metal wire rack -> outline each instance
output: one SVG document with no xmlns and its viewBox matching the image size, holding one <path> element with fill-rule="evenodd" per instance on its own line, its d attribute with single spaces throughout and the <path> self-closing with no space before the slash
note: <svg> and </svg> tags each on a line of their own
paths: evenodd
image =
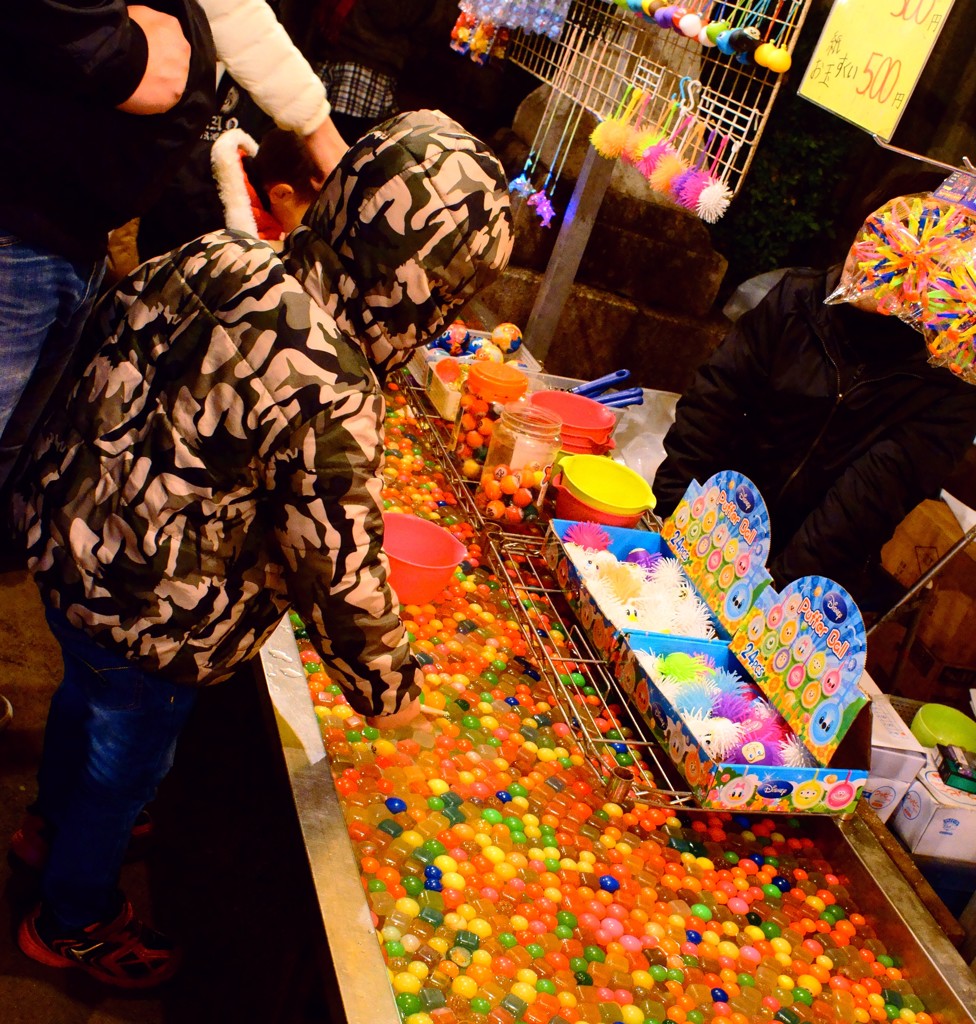
<svg viewBox="0 0 976 1024">
<path fill-rule="evenodd" d="M 700 160 L 735 193 L 747 173 L 783 76 L 751 62 L 746 63 L 657 24 L 608 0 L 573 0 L 558 40 L 522 31 L 513 32 L 506 57 L 547 84 L 568 101 L 580 106 L 602 120 L 619 110 L 629 85 L 641 90 L 648 96 L 642 113 L 642 123 L 661 126 L 677 102 L 684 115 L 683 139 L 689 144 L 681 152 L 691 165 Z M 755 28 L 761 40 L 791 51 L 813 0 L 710 0 L 688 7 L 712 21 L 725 20 L 733 27 Z"/>
<path fill-rule="evenodd" d="M 679 777 L 670 762 L 659 756 L 660 748 L 647 727 L 638 717 L 627 714 L 624 725 L 633 734 L 625 739 L 609 739 L 601 727 L 628 709 L 629 701 L 603 658 L 596 653 L 579 625 L 570 619 L 571 613 L 562 590 L 551 577 L 542 554 L 543 538 L 499 534 L 490 536 L 489 543 L 493 567 L 497 567 L 518 595 L 526 595 L 531 601 L 545 600 L 550 634 L 556 626 L 570 641 L 564 654 L 544 642 L 521 600 L 512 603 L 524 635 L 541 666 L 548 667 L 547 678 L 552 686 L 557 704 L 577 730 L 583 748 L 594 771 L 612 787 L 619 779 L 625 792 L 651 802 L 674 804 L 694 803 L 692 795 L 675 788 Z M 614 770 L 614 754 L 622 746 L 633 756 L 633 776 Z M 570 682 L 575 674 L 582 675 L 593 694 L 589 700 L 581 699 L 581 687 Z"/>
<path fill-rule="evenodd" d="M 512 602 L 515 617 L 561 712 L 576 728 L 588 765 L 600 785 L 621 797 L 638 798 L 656 804 L 676 805 L 695 804 L 691 793 L 678 788 L 683 783 L 670 761 L 659 756 L 660 748 L 639 716 L 629 714 L 629 701 L 602 657 L 595 653 L 570 608 L 560 587 L 551 577 L 542 554 L 543 536 L 508 533 L 497 524 L 485 521 L 473 501 L 472 482 L 465 480 L 456 468 L 445 443 L 446 434 L 423 389 L 404 372 L 396 382 L 406 398 L 422 440 L 442 463 L 447 481 L 458 497 L 459 506 L 476 530 L 490 568 L 517 593 L 545 603 L 551 630 L 559 629 L 569 644 L 558 654 L 544 643 L 528 611 L 519 600 Z M 608 739 L 599 724 L 622 715 L 624 725 L 632 734 L 622 739 Z M 633 767 L 615 770 L 615 747 L 624 747 L 633 758 Z M 583 674 L 585 689 L 592 690 L 591 703 L 581 698 L 581 688 L 568 681 L 574 673 Z M 612 713 L 611 705 L 621 709 Z"/>
</svg>

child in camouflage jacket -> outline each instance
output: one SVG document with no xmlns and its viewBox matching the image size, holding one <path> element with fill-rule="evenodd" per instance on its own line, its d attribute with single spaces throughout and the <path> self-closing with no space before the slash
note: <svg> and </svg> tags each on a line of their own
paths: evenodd
<svg viewBox="0 0 976 1024">
<path fill-rule="evenodd" d="M 507 263 L 513 241 L 504 171 L 486 147 L 444 116 L 427 111 L 397 116 L 350 148 L 280 257 L 266 243 L 231 231 L 214 232 L 141 266 L 104 299 L 90 325 L 101 344 L 69 397 L 42 431 L 16 504 L 31 566 L 65 658 L 65 679 L 52 703 L 33 822 L 50 844 L 40 904 L 21 926 L 18 943 L 27 954 L 53 966 L 79 966 L 102 981 L 133 988 L 154 984 L 173 973 L 178 959 L 171 943 L 136 920 L 116 885 L 129 830 L 166 772 L 197 687 L 224 680 L 254 655 L 289 607 L 296 609 L 356 712 L 392 725 L 416 715 L 421 674 L 408 648 L 382 551 L 381 470 L 384 401 L 377 381 L 447 322 L 450 312 L 490 282 Z"/>
</svg>

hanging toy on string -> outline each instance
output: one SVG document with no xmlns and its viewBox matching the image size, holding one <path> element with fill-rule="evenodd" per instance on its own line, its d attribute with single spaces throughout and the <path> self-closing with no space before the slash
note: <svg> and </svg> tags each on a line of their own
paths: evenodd
<svg viewBox="0 0 976 1024">
<path fill-rule="evenodd" d="M 536 191 L 524 169 L 523 172 L 511 181 L 508 186 L 510 192 L 523 198 L 527 198 Z"/>
<path fill-rule="evenodd" d="M 595 127 L 590 136 L 590 142 L 600 155 L 608 159 L 616 159 L 622 155 L 631 138 L 632 127 L 631 121 L 644 97 L 643 91 L 632 86 L 628 86 L 623 98 L 612 116 L 603 120 Z"/>
<path fill-rule="evenodd" d="M 675 201 L 679 201 L 680 190 L 686 181 L 697 173 L 695 166 L 688 164 L 691 158 L 702 150 L 702 143 L 705 132 L 705 124 L 691 117 L 691 123 L 685 130 L 677 150 L 676 155 L 681 162 L 681 169 L 667 181 L 665 191 L 668 196 Z"/>
<path fill-rule="evenodd" d="M 718 5 L 699 35 L 699 41 L 705 48 L 713 48 L 717 46 L 719 36 L 723 33 L 731 30 L 732 25 L 729 19 L 727 3 L 723 2 Z"/>
<path fill-rule="evenodd" d="M 679 108 L 680 102 L 676 96 L 672 95 L 670 105 L 666 110 L 658 129 L 658 139 L 643 151 L 635 166 L 645 178 L 649 179 L 663 156 L 674 152 L 668 132 L 669 127 Z"/>
<path fill-rule="evenodd" d="M 681 205 L 690 210 L 695 211 L 701 191 L 711 182 L 711 175 L 704 167 L 708 151 L 711 147 L 717 134 L 716 130 L 712 128 L 701 150 L 695 163 L 671 182 L 671 197 Z"/>
<path fill-rule="evenodd" d="M 477 64 L 482 66 L 488 63 L 494 39 L 497 33 L 495 25 L 490 21 L 482 20 L 474 31 L 469 43 L 469 57 Z"/>
<path fill-rule="evenodd" d="M 462 11 L 471 15 L 478 21 L 490 22 L 497 26 L 509 29 L 519 29 L 525 33 L 545 35 L 554 41 L 560 36 L 570 4 L 570 0 L 548 0 L 544 3 L 530 2 L 523 0 L 463 0 L 460 4 Z"/>
<path fill-rule="evenodd" d="M 654 125 L 647 125 L 643 123 L 644 113 L 652 94 L 645 91 L 633 123 L 629 126 L 627 140 L 619 157 L 630 166 L 636 166 L 644 151 L 660 139 L 660 132 Z"/>
<path fill-rule="evenodd" d="M 695 211 L 699 218 L 708 223 L 716 223 L 726 212 L 733 196 L 732 190 L 727 186 L 726 179 L 740 145 L 738 141 L 734 141 L 724 171 L 721 170 L 724 153 L 730 141 L 730 136 L 722 135 L 710 167 L 706 175 L 685 181 L 682 191 L 682 203 Z M 706 148 L 706 159 L 710 144 Z"/>
<path fill-rule="evenodd" d="M 679 8 L 679 11 L 684 10 L 683 14 L 676 13 L 674 26 L 677 32 L 689 39 L 697 40 L 704 26 L 704 8 L 707 4 L 699 3 L 698 9 L 685 9 Z"/>
<path fill-rule="evenodd" d="M 555 214 L 554 208 L 544 187 L 527 198 L 527 205 L 533 207 L 541 222 L 543 227 L 549 227 Z"/>
<path fill-rule="evenodd" d="M 558 106 L 559 92 L 558 87 L 560 83 L 556 81 L 550 88 L 530 149 L 521 173 L 509 182 L 509 191 L 514 195 L 526 199 L 533 208 L 537 207 L 538 199 L 533 200 L 540 191 L 533 183 L 532 178 L 537 168 L 542 150 L 556 117 Z"/>
<path fill-rule="evenodd" d="M 541 136 L 538 132 L 533 147 L 536 164 L 547 145 L 550 131 L 559 106 L 558 98 L 563 97 L 570 105 L 570 111 L 565 116 L 561 133 L 555 145 L 548 172 L 540 188 L 526 200 L 535 210 L 544 226 L 549 226 L 554 215 L 550 197 L 558 184 L 586 109 L 583 103 L 571 98 L 568 90 L 575 89 L 574 95 L 590 95 L 603 69 L 610 44 L 608 40 L 593 41 L 578 26 L 574 26 L 567 36 L 559 74 L 554 82 L 547 106 L 547 111 L 552 103 L 549 122 Z M 581 53 L 580 48 L 584 44 L 593 47 L 591 58 L 585 64 L 586 71 L 581 79 L 577 70 Z"/>
<path fill-rule="evenodd" d="M 687 169 L 687 164 L 675 146 L 675 142 L 678 137 L 684 138 L 694 119 L 691 115 L 686 115 L 669 138 L 667 149 L 660 154 L 648 179 L 649 185 L 654 191 L 667 194 L 672 181 Z"/>
<path fill-rule="evenodd" d="M 734 194 L 725 182 L 740 144 L 734 140 L 724 171 L 720 171 L 725 151 L 730 141 L 730 136 L 722 135 L 709 169 L 705 174 L 686 179 L 682 186 L 679 201 L 697 214 L 705 223 L 716 223 L 726 212 Z M 705 149 L 706 161 L 713 139 L 711 135 Z"/>
<path fill-rule="evenodd" d="M 566 35 L 562 58 L 548 96 L 522 173 L 510 182 L 509 189 L 513 194 L 522 196 L 539 217 L 543 226 L 550 226 L 555 214 L 550 197 L 559 180 L 574 137 L 584 112 L 583 105 L 571 99 L 567 91 L 576 82 L 574 69 L 579 63 L 581 44 L 590 41 L 578 26 L 572 25 Z M 594 60 L 588 66 L 588 77 L 577 84 L 584 93 L 592 87 L 594 78 L 598 74 L 609 43 L 605 39 L 595 42 Z M 549 169 L 541 186 L 537 187 L 532 183 L 543 153 L 547 151 L 551 135 L 560 130 L 561 123 L 561 131 L 549 160 Z M 567 113 L 560 110 L 561 100 L 570 105 Z"/>
<path fill-rule="evenodd" d="M 463 55 L 468 54 L 471 38 L 478 24 L 478 18 L 471 13 L 462 10 L 458 17 L 454 26 L 451 31 L 451 40 L 450 45 L 453 50 Z"/>
<path fill-rule="evenodd" d="M 790 27 L 795 5 L 791 0 L 790 6 L 786 19 L 779 21 L 785 0 L 777 0 L 777 5 L 772 16 L 768 20 L 762 43 L 752 52 L 752 60 L 757 66 L 764 67 L 778 74 L 785 73 L 792 66 L 792 57 L 788 49 L 782 42 L 787 31 Z M 774 42 L 770 42 L 770 36 L 775 28 L 776 34 Z"/>
</svg>

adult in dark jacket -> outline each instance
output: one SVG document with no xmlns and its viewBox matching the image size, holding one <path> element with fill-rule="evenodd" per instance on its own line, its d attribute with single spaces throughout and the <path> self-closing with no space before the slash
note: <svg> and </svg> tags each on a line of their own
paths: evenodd
<svg viewBox="0 0 976 1024">
<path fill-rule="evenodd" d="M 213 106 L 215 54 L 207 19 L 195 0 L 149 0 L 151 6 L 128 6 L 121 0 L 68 4 L 51 0 L 33 0 L 8 13 L 0 43 L 0 425 L 0 485 L 4 482 L 74 347 L 98 286 L 108 232 L 147 208 L 207 120 Z"/>
<path fill-rule="evenodd" d="M 827 271 L 791 269 L 756 308 L 742 316 L 678 403 L 675 422 L 663 441 L 667 456 L 654 481 L 658 512 L 665 516 L 675 508 L 692 478 L 702 481 L 720 469 L 739 469 L 755 482 L 769 506 L 772 536 L 769 568 L 778 586 L 807 574 L 824 574 L 847 587 L 864 607 L 872 607 L 871 566 L 900 520 L 921 500 L 933 496 L 976 437 L 976 389 L 928 362 L 923 337 L 904 322 L 845 304 L 824 305 L 840 276 L 839 266 Z"/>
</svg>

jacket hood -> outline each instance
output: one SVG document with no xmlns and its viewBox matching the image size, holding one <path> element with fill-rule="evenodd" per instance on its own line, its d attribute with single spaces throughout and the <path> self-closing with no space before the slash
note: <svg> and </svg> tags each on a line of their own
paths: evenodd
<svg viewBox="0 0 976 1024">
<path fill-rule="evenodd" d="M 412 350 L 435 334 L 447 321 L 451 312 L 493 281 L 507 265 L 514 239 L 505 171 L 487 146 L 440 112 L 425 110 L 399 115 L 376 127 L 350 148 L 328 179 L 302 225 L 288 237 L 282 259 L 313 299 L 346 331 L 359 339 L 376 370 L 383 374 L 407 361 Z"/>
</svg>

